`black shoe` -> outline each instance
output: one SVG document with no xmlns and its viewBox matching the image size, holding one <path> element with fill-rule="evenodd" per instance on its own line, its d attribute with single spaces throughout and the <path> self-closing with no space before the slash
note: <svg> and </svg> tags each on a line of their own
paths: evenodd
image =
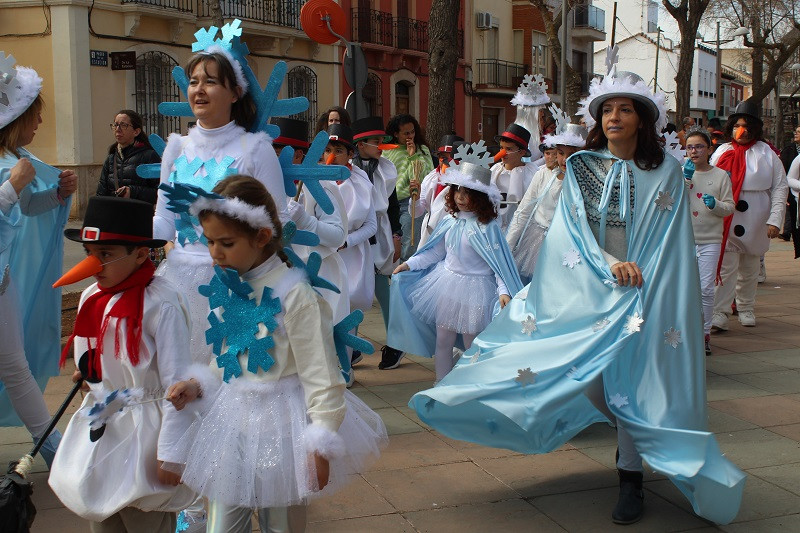
<svg viewBox="0 0 800 533">
<path fill-rule="evenodd" d="M 712 351 L 710 345 L 710 335 L 705 335 L 705 354 L 707 355 L 711 355 Z"/>
<path fill-rule="evenodd" d="M 643 514 L 643 472 L 629 471 L 618 469 L 620 485 L 619 499 L 612 513 L 612 519 L 614 523 L 625 525 L 634 523 L 639 521 Z"/>
<path fill-rule="evenodd" d="M 351 367 L 354 366 L 362 360 L 363 358 L 362 352 L 361 352 L 357 350 L 353 350 L 351 358 Z"/>
<path fill-rule="evenodd" d="M 788 233 L 782 233 L 778 235 L 779 238 L 784 241 L 790 241 L 791 237 L 791 234 L 787 232 Z"/>
<path fill-rule="evenodd" d="M 382 355 L 382 359 L 378 366 L 379 369 L 384 370 L 397 368 L 400 364 L 400 362 L 404 355 L 404 352 L 393 348 L 387 345 L 386 345 L 381 348 Z"/>
</svg>

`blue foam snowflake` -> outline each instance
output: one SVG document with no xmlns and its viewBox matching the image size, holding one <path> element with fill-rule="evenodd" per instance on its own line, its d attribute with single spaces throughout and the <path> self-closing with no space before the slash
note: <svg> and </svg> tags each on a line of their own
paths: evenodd
<svg viewBox="0 0 800 533">
<path fill-rule="evenodd" d="M 334 326 L 333 336 L 336 351 L 345 381 L 347 381 L 351 366 L 351 362 L 347 347 L 360 351 L 365 354 L 370 354 L 374 353 L 374 348 L 371 343 L 350 333 L 353 330 L 363 321 L 364 316 L 362 310 L 355 310 Z"/>
<path fill-rule="evenodd" d="M 349 178 L 350 172 L 345 166 L 320 164 L 319 161 L 322 156 L 327 145 L 329 136 L 326 132 L 319 132 L 315 137 L 302 162 L 296 165 L 292 164 L 293 151 L 288 146 L 283 149 L 279 158 L 282 168 L 284 179 L 284 185 L 288 196 L 294 196 L 298 193 L 294 180 L 302 180 L 304 188 L 313 196 L 325 213 L 329 214 L 333 212 L 334 206 L 324 189 L 320 181 L 324 180 L 333 181 L 343 181 Z"/>
</svg>

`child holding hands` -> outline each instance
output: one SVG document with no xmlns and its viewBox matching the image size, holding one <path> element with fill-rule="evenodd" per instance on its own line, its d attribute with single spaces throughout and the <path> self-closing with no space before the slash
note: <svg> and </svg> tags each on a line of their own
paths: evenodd
<svg viewBox="0 0 800 533">
<path fill-rule="evenodd" d="M 167 393 L 177 410 L 189 404 L 202 413 L 201 419 L 193 423 L 174 450 L 174 462 L 183 464 L 182 482 L 209 499 L 208 532 L 250 532 L 250 515 L 257 508 L 262 531 L 268 530 L 269 508 L 292 506 L 291 531 L 301 531 L 305 528 L 304 505 L 307 498 L 341 484 L 349 474 L 363 469 L 368 459 L 375 458 L 386 441 L 385 427 L 378 416 L 346 389 L 335 355 L 330 307 L 310 285 L 304 270 L 291 268 L 281 250 L 282 229 L 275 204 L 266 189 L 256 179 L 232 175 L 215 186 L 216 198 L 200 198 L 191 208 L 200 220 L 217 273 L 210 285 L 202 288 L 214 309 L 206 335 L 217 357 L 210 367 L 192 367 L 190 379 L 174 384 Z"/>
</svg>

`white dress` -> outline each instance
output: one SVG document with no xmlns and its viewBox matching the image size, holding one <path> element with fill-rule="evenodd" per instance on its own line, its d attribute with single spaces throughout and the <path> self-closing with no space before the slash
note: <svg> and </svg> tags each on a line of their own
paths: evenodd
<svg viewBox="0 0 800 533">
<path fill-rule="evenodd" d="M 205 129 L 198 125 L 190 129 L 187 136 L 171 134 L 162 159 L 161 174 L 161 184 L 171 184 L 175 178 L 180 182 L 198 185 L 209 191 L 226 176 L 222 175 L 208 177 L 209 169 L 232 160 L 228 167 L 238 173 L 254 177 L 264 184 L 276 203 L 281 220 L 287 220 L 286 205 L 286 196 L 280 164 L 271 145 L 272 139 L 264 133 L 248 133 L 233 121 L 217 129 Z M 198 292 L 198 287 L 207 283 L 213 276 L 213 263 L 206 246 L 199 242 L 181 244 L 178 239 L 181 228 L 176 229 L 176 215 L 167 209 L 167 200 L 163 191 L 159 190 L 153 226 L 153 238 L 174 241 L 175 247 L 159 267 L 158 273 L 172 282 L 187 299 L 191 315 L 191 351 L 194 362 L 207 363 L 211 356 L 211 352 L 205 341 L 206 320 L 209 310 L 207 302 Z M 175 175 L 176 162 L 183 155 L 190 164 L 196 160 L 212 163 L 198 167 L 191 179 Z M 198 235 L 202 235 L 202 228 L 198 225 L 194 228 Z"/>
<path fill-rule="evenodd" d="M 389 199 L 395 188 L 397 177 L 397 170 L 393 163 L 384 157 L 379 157 L 378 166 L 373 175 L 372 183 L 373 187 L 372 198 L 376 216 L 377 230 L 375 237 L 375 242 L 372 246 L 373 256 L 375 267 L 379 273 L 388 276 L 392 274 L 394 267 L 394 244 L 391 226 L 388 215 Z"/>
<path fill-rule="evenodd" d="M 104 347 L 101 361 L 102 382 L 90 385 L 92 392 L 85 397 L 81 407 L 73 416 L 65 432 L 51 469 L 49 483 L 54 492 L 68 509 L 87 520 L 102 521 L 125 507 L 133 507 L 145 511 L 180 511 L 197 497 L 185 484 L 174 487 L 161 484 L 157 478 L 157 460 L 165 460 L 193 419 L 189 411 L 177 412 L 170 402 L 159 401 L 130 406 L 109 419 L 104 434 L 95 442 L 90 442 L 90 420 L 86 415 L 95 403 L 104 399 L 108 392 L 119 389 L 142 389 L 146 400 L 163 397 L 168 387 L 184 378 L 190 363 L 188 336 L 189 315 L 181 297 L 172 285 L 160 276 L 155 276 L 145 290 L 142 330 L 138 364 L 133 367 L 128 357 L 125 323 L 120 326 L 120 353 L 115 357 L 115 331 L 118 318 L 111 318 L 103 339 Z M 87 351 L 87 338 L 76 337 L 74 343 L 76 360 Z M 80 304 L 99 290 L 95 284 L 83 291 Z M 121 296 L 117 294 L 110 299 L 105 312 L 109 311 Z"/>
<path fill-rule="evenodd" d="M 346 266 L 337 250 L 344 244 L 347 234 L 347 212 L 339 188 L 335 182 L 326 180 L 320 182 L 334 205 L 334 211 L 330 214 L 325 213 L 311 194 L 301 193 L 300 203 L 290 200 L 288 207 L 289 216 L 297 225 L 298 229 L 310 231 L 318 235 L 321 243 L 315 247 L 299 246 L 292 247 L 300 258 L 306 261 L 311 252 L 317 252 L 322 258 L 319 276 L 334 284 L 339 289 L 338 293 L 325 289 L 320 289 L 321 294 L 333 311 L 333 321 L 336 325 L 350 313 L 349 288 Z"/>
<path fill-rule="evenodd" d="M 347 246 L 339 252 L 345 264 L 349 279 L 350 307 L 351 311 L 357 309 L 365 311 L 371 308 L 373 302 L 375 283 L 373 251 L 368 239 L 377 233 L 377 221 L 373 201 L 372 184 L 364 171 L 353 165 L 350 177 L 338 185 L 347 211 L 348 233 L 346 242 Z"/>
<path fill-rule="evenodd" d="M 420 186 L 420 194 L 415 207 L 417 213 L 425 212 L 420 233 L 418 248 L 421 248 L 442 218 L 447 214 L 445 200 L 449 187 L 445 186 L 437 195 L 437 191 L 442 175 L 437 167 L 425 177 Z"/>
</svg>

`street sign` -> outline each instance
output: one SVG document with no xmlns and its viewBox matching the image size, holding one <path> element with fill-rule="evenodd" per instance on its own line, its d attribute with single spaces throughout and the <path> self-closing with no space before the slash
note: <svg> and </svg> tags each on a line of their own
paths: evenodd
<svg viewBox="0 0 800 533">
<path fill-rule="evenodd" d="M 108 51 L 90 50 L 90 65 L 95 66 L 108 67 Z"/>
<path fill-rule="evenodd" d="M 111 70 L 136 70 L 136 55 L 135 51 L 126 51 L 122 52 L 110 52 L 111 64 Z"/>
</svg>

